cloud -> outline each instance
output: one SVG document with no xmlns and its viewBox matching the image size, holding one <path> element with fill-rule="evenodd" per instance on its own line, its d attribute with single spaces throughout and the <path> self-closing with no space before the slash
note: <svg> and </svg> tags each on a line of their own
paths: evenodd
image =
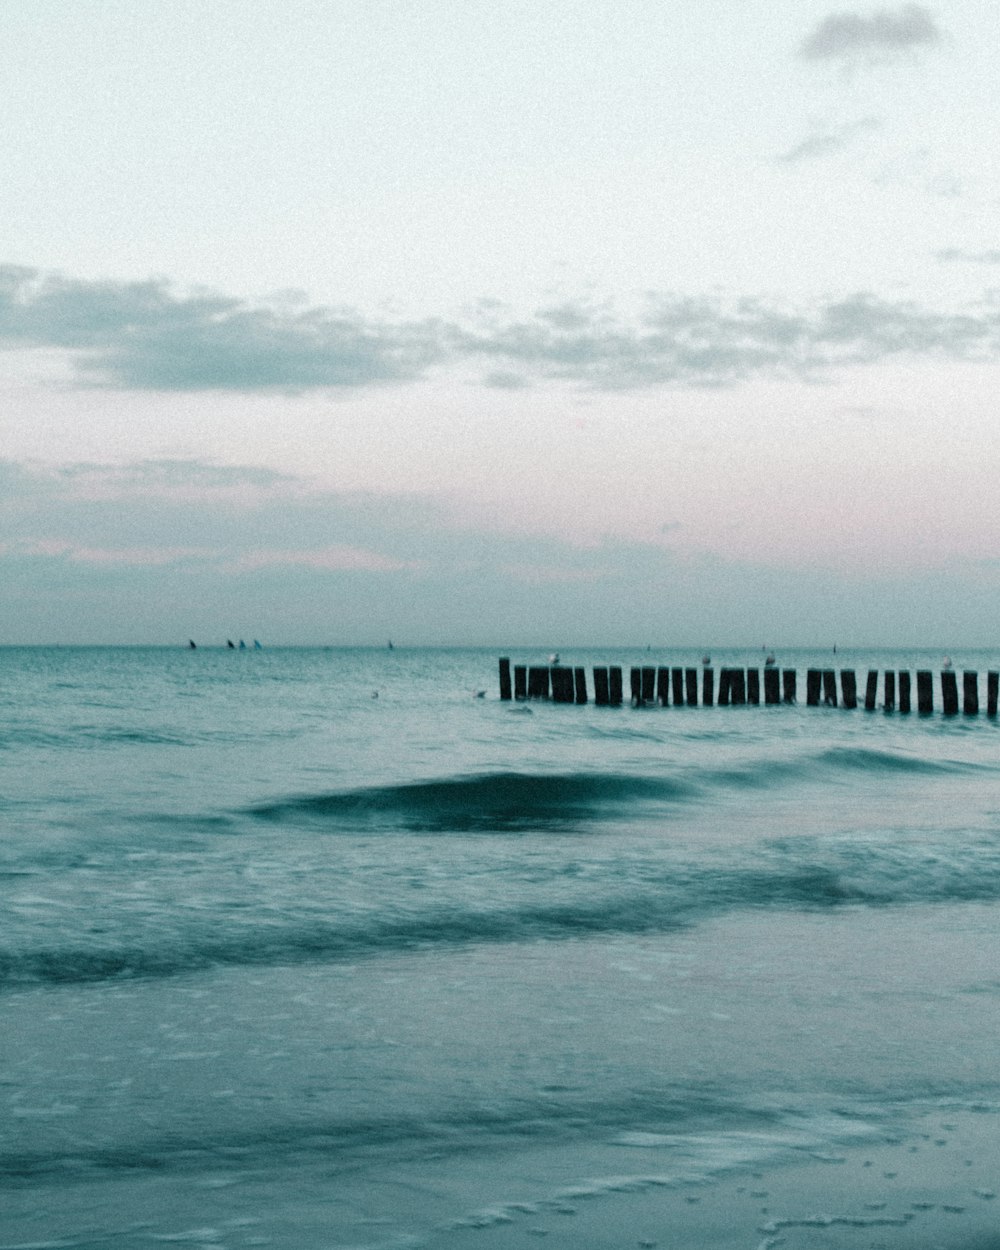
<svg viewBox="0 0 1000 1250">
<path fill-rule="evenodd" d="M 989 249 L 977 252 L 958 248 L 947 248 L 935 252 L 935 259 L 947 263 L 964 263 L 976 265 L 1000 265 L 1000 249 Z"/>
<path fill-rule="evenodd" d="M 211 558 L 212 554 L 208 548 L 188 547 L 127 547 L 115 548 L 82 546 L 64 539 L 40 539 L 36 541 L 6 545 L 6 554 L 26 556 L 39 556 L 70 561 L 74 563 L 88 565 L 155 567 Z"/>
<path fill-rule="evenodd" d="M 433 570 L 435 559 L 470 568 L 491 554 L 481 537 L 454 516 L 448 504 L 422 495 L 329 490 L 304 479 L 250 466 L 219 466 L 196 460 L 149 460 L 124 465 L 74 464 L 58 468 L 0 462 L 0 524 L 6 555 L 66 563 L 145 566 L 195 562 L 216 577 L 292 569 L 349 573 L 410 574 Z M 525 558 L 533 540 L 511 538 L 518 559 Z"/>
<path fill-rule="evenodd" d="M 812 134 L 794 146 L 777 159 L 782 163 L 795 163 L 830 156 L 845 149 L 858 138 L 881 128 L 882 123 L 875 117 L 866 117 L 855 122 L 849 123 L 836 129 Z"/>
<path fill-rule="evenodd" d="M 391 637 L 411 642 L 509 642 L 534 626 L 565 636 L 566 622 L 588 614 L 596 628 L 595 588 L 611 583 L 617 598 L 631 577 L 630 551 L 583 546 L 546 535 L 493 532 L 456 517 L 445 505 L 418 496 L 339 492 L 316 488 L 303 479 L 268 480 L 262 492 L 233 496 L 232 486 L 260 478 L 256 469 L 224 469 L 200 462 L 143 462 L 118 468 L 87 464 L 54 470 L 0 462 L 0 482 L 16 489 L 0 491 L 1 641 L 218 641 L 241 633 L 271 641 L 364 643 Z M 655 568 L 663 557 L 640 543 L 646 561 Z"/>
<path fill-rule="evenodd" d="M 91 282 L 42 275 L 36 270 L 9 265 L 0 267 L 0 344 L 6 347 L 62 347 L 74 352 L 78 368 L 95 382 L 128 388 L 168 390 L 296 390 L 319 387 L 349 387 L 406 381 L 419 375 L 442 354 L 433 323 L 390 324 L 368 320 L 353 310 L 252 307 L 239 300 L 210 294 L 177 295 L 166 282 Z"/>
<path fill-rule="evenodd" d="M 507 390 L 522 390 L 530 387 L 532 382 L 522 374 L 508 370 L 494 370 L 484 376 L 483 384 L 492 389 Z"/>
<path fill-rule="evenodd" d="M 459 351 L 470 359 L 480 358 L 535 378 L 569 381 L 601 389 L 632 389 L 655 386 L 728 386 L 763 376 L 815 377 L 833 369 L 880 362 L 904 355 L 969 360 L 996 360 L 1000 354 L 1000 308 L 993 302 L 962 311 L 938 311 L 913 302 L 885 300 L 871 293 L 857 293 L 804 308 L 789 308 L 750 298 L 728 305 L 716 300 L 667 295 L 651 295 L 640 317 L 629 324 L 601 309 L 588 318 L 581 303 L 581 316 L 571 329 L 563 329 L 540 317 L 459 332 Z"/>
<path fill-rule="evenodd" d="M 183 648 L 188 639 L 224 646 L 226 637 L 259 637 L 267 644 L 442 644 L 497 647 L 537 644 L 541 653 L 585 646 L 669 646 L 744 645 L 749 637 L 790 645 L 834 637 L 879 645 L 923 645 L 934 635 L 987 647 L 1000 606 L 1000 579 L 985 577 L 979 557 L 923 567 L 920 558 L 871 564 L 869 543 L 850 571 L 778 561 L 742 561 L 720 553 L 673 549 L 671 520 L 656 541 L 605 539 L 586 545 L 544 534 L 497 532 L 463 521 L 426 497 L 336 493 L 293 479 L 235 500 L 229 486 L 257 472 L 190 462 L 171 461 L 139 463 L 118 471 L 85 464 L 61 472 L 0 462 L 0 580 L 0 642 L 165 642 Z M 174 486 L 150 497 L 143 483 L 167 480 Z M 116 493 L 113 499 L 94 491 L 104 476 Z M 487 657 L 479 685 L 495 673 L 495 659 Z M 961 640 L 955 637 L 955 621 L 965 622 Z"/>
<path fill-rule="evenodd" d="M 298 566 L 320 571 L 346 571 L 395 572 L 420 568 L 419 562 L 395 559 L 375 551 L 339 544 L 316 549 L 254 550 L 240 556 L 234 567 L 242 572 L 274 567 L 291 567 Z"/>
<path fill-rule="evenodd" d="M 919 4 L 905 4 L 897 10 L 879 9 L 866 16 L 852 12 L 834 13 L 825 18 L 801 45 L 800 56 L 807 60 L 828 60 L 854 63 L 860 60 L 875 63 L 899 57 L 920 48 L 941 43 L 942 35 L 929 11 Z"/>
<path fill-rule="evenodd" d="M 507 390 L 550 382 L 607 390 L 734 385 L 762 377 L 809 377 L 906 355 L 982 361 L 1000 359 L 1000 308 L 991 300 L 961 310 L 943 310 L 860 292 L 793 307 L 761 299 L 724 300 L 667 293 L 649 293 L 637 313 L 626 317 L 610 306 L 574 299 L 521 316 L 489 301 L 458 319 L 390 323 L 318 307 L 297 308 L 293 313 L 254 308 L 220 296 L 177 296 L 163 283 L 128 284 L 40 278 L 33 270 L 0 267 L 0 347 L 62 349 L 68 352 L 86 385 L 161 391 L 250 391 L 360 388 L 415 382 L 436 367 L 470 371 L 483 385 Z M 279 479 L 246 475 L 224 484 L 231 493 L 259 495 L 285 486 Z M 169 462 L 160 462 L 146 487 L 160 493 L 176 490 Z M 89 480 L 90 489 L 107 492 L 117 488 L 107 473 Z M 186 467 L 181 474 L 184 490 L 201 489 L 207 482 L 193 483 Z"/>
</svg>

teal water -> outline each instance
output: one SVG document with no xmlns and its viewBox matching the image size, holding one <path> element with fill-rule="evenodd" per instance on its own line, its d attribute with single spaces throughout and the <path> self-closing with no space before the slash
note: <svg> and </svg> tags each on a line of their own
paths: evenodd
<svg viewBox="0 0 1000 1250">
<path fill-rule="evenodd" d="M 644 1175 L 650 1141 L 668 1140 L 692 1177 L 797 1148 L 826 1152 L 874 1134 L 902 1135 L 930 1105 L 991 1112 L 1000 1102 L 994 1050 L 1000 1015 L 1000 726 L 987 716 L 946 718 L 805 707 L 605 708 L 500 701 L 496 651 L 451 650 L 0 648 L 0 1222 L 0 1245 L 361 1247 L 434 1245 L 448 1228 L 577 1186 L 601 1192 L 595 1173 Z M 781 667 L 811 667 L 940 668 L 941 653 L 781 653 Z M 563 663 L 699 664 L 699 654 L 564 652 Z M 987 673 L 1000 653 L 952 653 L 955 668 Z M 713 654 L 714 665 L 761 663 L 754 650 Z M 514 662 L 545 663 L 544 654 L 510 652 Z"/>
</svg>

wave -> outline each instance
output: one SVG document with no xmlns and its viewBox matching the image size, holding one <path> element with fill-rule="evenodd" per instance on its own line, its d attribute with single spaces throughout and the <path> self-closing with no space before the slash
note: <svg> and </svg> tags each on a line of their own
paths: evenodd
<svg viewBox="0 0 1000 1250">
<path fill-rule="evenodd" d="M 327 1169 L 342 1158 L 403 1153 L 411 1161 L 425 1151 L 436 1157 L 521 1143 L 535 1146 L 599 1137 L 613 1149 L 638 1148 L 653 1158 L 672 1159 L 688 1175 L 696 1157 L 724 1168 L 744 1166 L 778 1151 L 791 1157 L 876 1136 L 878 1116 L 867 1106 L 849 1107 L 841 1101 L 835 1113 L 768 1104 L 758 1093 L 749 1105 L 715 1082 L 679 1081 L 661 1086 L 651 1085 L 601 1098 L 593 1089 L 550 1085 L 508 1100 L 460 1102 L 404 1113 L 390 1110 L 288 1122 L 242 1129 L 230 1123 L 209 1131 L 160 1133 L 154 1127 L 116 1144 L 25 1149 L 22 1142 L 14 1149 L 0 1147 L 0 1179 L 25 1181 L 82 1172 L 88 1179 L 125 1173 L 191 1173 L 222 1166 L 307 1166 L 311 1158 Z"/>
<path fill-rule="evenodd" d="M 996 767 L 975 762 L 944 760 L 872 748 L 833 746 L 797 757 L 778 759 L 764 757 L 742 767 L 722 768 L 702 767 L 692 776 L 692 782 L 702 788 L 721 787 L 737 789 L 762 789 L 794 784 L 808 784 L 842 776 L 864 775 L 867 779 L 890 778 L 899 774 L 932 776 L 999 771 Z"/>
<path fill-rule="evenodd" d="M 137 746 L 193 748 L 216 744 L 231 745 L 260 742 L 298 737 L 301 732 L 298 728 L 284 729 L 266 728 L 238 731 L 229 726 L 222 728 L 178 728 L 175 732 L 162 727 L 144 726 L 132 727 L 115 724 L 111 725 L 74 725 L 59 729 L 41 729 L 34 727 L 0 729 L 0 751 L 14 751 L 30 749 L 65 751 Z"/>
<path fill-rule="evenodd" d="M 816 754 L 814 761 L 816 766 L 849 773 L 888 774 L 904 773 L 929 775 L 989 771 L 995 771 L 991 766 L 969 761 L 942 760 L 870 748 L 850 747 L 830 747 Z"/>
<path fill-rule="evenodd" d="M 503 876 L 503 894 L 450 885 L 441 892 L 411 867 L 405 880 L 388 872 L 374 882 L 374 891 L 359 900 L 342 867 L 276 907 L 270 899 L 223 898 L 203 913 L 165 905 L 141 918 L 108 910 L 90 938 L 80 938 L 91 926 L 60 912 L 60 931 L 78 935 L 64 940 L 47 928 L 41 941 L 38 929 L 7 930 L 0 946 L 0 989 L 29 984 L 67 985 L 135 978 L 159 979 L 217 968 L 329 963 L 411 951 L 669 932 L 731 913 L 759 910 L 831 910 L 848 906 L 873 908 L 1000 901 L 1000 842 L 985 838 L 949 849 L 937 846 L 784 838 L 762 846 L 692 861 L 677 857 L 626 858 L 603 865 L 598 875 L 571 871 L 564 865 Z"/>
<path fill-rule="evenodd" d="M 642 803 L 680 803 L 696 795 L 698 788 L 685 780 L 618 774 L 573 773 L 550 775 L 503 772 L 295 797 L 249 808 L 248 815 L 267 822 L 357 827 L 397 827 L 411 831 L 507 831 L 570 826 L 626 810 Z"/>
<path fill-rule="evenodd" d="M 936 759 L 862 747 L 832 747 L 796 757 L 776 759 L 770 754 L 742 765 L 681 767 L 671 775 L 580 772 L 548 774 L 509 771 L 293 796 L 249 807 L 243 814 L 260 821 L 330 829 L 397 829 L 414 832 L 505 832 L 571 827 L 628 814 L 642 815 L 642 809 L 678 807 L 723 791 L 757 790 L 822 781 L 837 775 L 935 775 L 1000 770 L 990 765 Z"/>
</svg>

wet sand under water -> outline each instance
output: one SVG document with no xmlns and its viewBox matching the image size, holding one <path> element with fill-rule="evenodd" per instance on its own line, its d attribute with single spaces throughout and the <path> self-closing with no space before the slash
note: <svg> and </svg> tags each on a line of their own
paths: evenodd
<svg viewBox="0 0 1000 1250">
<path fill-rule="evenodd" d="M 884 1129 L 871 1128 L 871 1139 L 835 1154 L 767 1143 L 764 1135 L 744 1134 L 748 1162 L 721 1169 L 682 1168 L 666 1136 L 643 1150 L 634 1140 L 622 1145 L 621 1173 L 609 1172 L 609 1144 L 561 1148 L 558 1161 L 547 1148 L 528 1148 L 491 1160 L 489 1154 L 432 1158 L 343 1172 L 306 1162 L 293 1180 L 283 1169 L 217 1175 L 210 1167 L 162 1178 L 148 1173 L 105 1183 L 96 1221 L 91 1186 L 51 1182 L 43 1205 L 18 1201 L 17 1188 L 9 1189 L 2 1250 L 180 1245 L 201 1250 L 232 1250 L 252 1246 L 294 1250 L 305 1245 L 339 1250 L 626 1250 L 1000 1250 L 1000 1161 L 996 1147 L 999 1110 L 937 1108 L 912 1121 L 906 1137 L 889 1139 Z M 558 1172 L 590 1179 L 552 1187 Z M 441 1203 L 462 1215 L 440 1223 Z M 738 1155 L 736 1133 L 724 1148 Z M 477 1206 L 488 1194 L 492 1205 Z"/>
<path fill-rule="evenodd" d="M 604 1250 L 611 1248 L 730 1250 L 933 1250 L 1000 1250 L 1000 1159 L 997 1110 L 978 1111 L 937 1109 L 924 1115 L 903 1140 L 887 1140 L 878 1133 L 871 1141 L 830 1156 L 804 1151 L 801 1159 L 763 1167 L 754 1165 L 702 1180 L 672 1176 L 651 1158 L 648 1176 L 623 1178 L 618 1192 L 613 1176 L 568 1190 L 540 1204 L 529 1201 L 481 1212 L 467 1224 L 438 1232 L 426 1244 L 442 1250 Z"/>
</svg>

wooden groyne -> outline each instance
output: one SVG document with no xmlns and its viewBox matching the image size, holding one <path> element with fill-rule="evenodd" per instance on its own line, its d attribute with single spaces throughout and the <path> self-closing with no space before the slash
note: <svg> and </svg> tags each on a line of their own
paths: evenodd
<svg viewBox="0 0 1000 1250">
<path fill-rule="evenodd" d="M 794 669 L 721 667 L 717 675 L 710 666 L 694 667 L 635 666 L 629 669 L 629 701 L 631 706 L 691 707 L 796 704 L 799 673 Z M 863 696 L 859 699 L 857 673 L 852 669 L 808 669 L 805 676 L 806 705 L 890 712 L 928 714 L 935 712 L 934 675 L 929 669 L 915 672 L 916 709 L 913 705 L 914 675 L 906 670 L 882 670 L 869 669 L 865 675 Z M 542 666 L 512 665 L 508 656 L 499 659 L 500 700 L 549 700 L 559 703 L 585 704 L 590 700 L 586 668 L 555 664 Z M 960 693 L 957 672 L 946 668 L 939 673 L 940 709 L 946 716 L 980 713 L 980 685 L 978 671 L 963 670 Z M 593 666 L 593 702 L 599 706 L 621 706 L 625 702 L 623 666 Z M 985 713 L 997 717 L 1000 673 L 991 669 L 986 675 Z"/>
</svg>

